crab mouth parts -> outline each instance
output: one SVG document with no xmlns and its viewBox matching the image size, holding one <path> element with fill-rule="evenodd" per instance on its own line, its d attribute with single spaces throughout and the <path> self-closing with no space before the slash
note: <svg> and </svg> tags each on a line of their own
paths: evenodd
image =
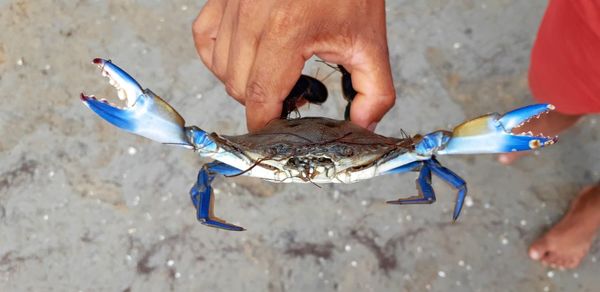
<svg viewBox="0 0 600 292">
<path fill-rule="evenodd" d="M 125 102 L 123 107 L 104 98 L 98 98 L 94 95 L 89 95 L 81 94 L 81 99 L 86 100 L 91 99 L 99 101 L 118 109 L 125 110 L 134 107 L 139 96 L 143 94 L 143 90 L 139 84 L 129 75 L 124 71 L 115 65 L 109 60 L 105 60 L 100 58 L 96 58 L 91 62 L 94 64 L 101 70 L 101 75 L 107 78 L 110 85 L 111 85 L 117 90 L 117 96 L 120 101 Z"/>
<path fill-rule="evenodd" d="M 506 133 L 511 135 L 530 138 L 529 145 L 531 149 L 535 149 L 544 146 L 553 144 L 557 142 L 559 136 L 546 136 L 541 132 L 535 132 L 535 125 L 531 123 L 534 122 L 542 116 L 547 114 L 556 108 L 552 105 L 548 104 L 545 109 L 533 115 L 522 120 L 511 127 L 505 127 Z"/>
</svg>

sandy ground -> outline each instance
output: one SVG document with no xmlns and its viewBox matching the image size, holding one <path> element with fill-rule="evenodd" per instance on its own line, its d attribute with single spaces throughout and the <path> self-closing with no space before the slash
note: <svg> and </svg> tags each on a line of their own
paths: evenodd
<svg viewBox="0 0 600 292">
<path fill-rule="evenodd" d="M 201 1 L 0 1 L 0 291 L 10 291 L 514 291 L 591 291 L 600 286 L 600 251 L 596 242 L 591 254 L 576 271 L 553 271 L 527 259 L 526 246 L 561 216 L 571 198 L 582 187 L 600 179 L 598 117 L 588 117 L 556 145 L 510 166 L 501 166 L 489 155 L 439 158 L 469 182 L 470 199 L 458 223 L 451 224 L 454 190 L 436 180 L 438 203 L 428 206 L 388 206 L 383 201 L 414 193 L 414 175 L 390 176 L 352 185 L 276 185 L 252 179 L 217 179 L 216 214 L 248 228 L 239 234 L 206 228 L 196 222 L 188 192 L 203 161 L 189 151 L 164 146 L 120 131 L 100 120 L 78 101 L 81 90 L 106 97 L 115 94 L 89 60 L 98 56 L 112 59 L 175 106 L 188 121 L 207 130 L 228 134 L 245 133 L 243 108 L 226 96 L 223 86 L 202 66 L 193 47 L 190 24 L 202 5 Z M 388 2 L 389 48 L 398 97 L 395 107 L 380 124 L 378 133 L 399 137 L 402 129 L 412 134 L 450 127 L 468 118 L 490 111 L 503 111 L 533 102 L 525 84 L 529 50 L 547 1 L 488 0 L 482 1 L 405 0 Z M 331 99 L 324 107 L 313 107 L 303 114 L 342 118 L 343 106 L 337 77 L 327 78 Z M 318 71 L 314 62 L 306 68 L 311 75 Z"/>
</svg>

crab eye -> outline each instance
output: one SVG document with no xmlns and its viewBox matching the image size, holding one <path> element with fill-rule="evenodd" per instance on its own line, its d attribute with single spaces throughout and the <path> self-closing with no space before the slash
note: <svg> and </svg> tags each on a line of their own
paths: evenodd
<svg viewBox="0 0 600 292">
<path fill-rule="evenodd" d="M 348 147 L 343 146 L 338 149 L 338 153 L 343 156 L 347 156 L 346 157 L 354 155 L 353 154 L 353 149 L 349 147 Z"/>
<path fill-rule="evenodd" d="M 289 154 L 291 149 L 290 148 L 288 145 L 284 144 L 277 144 L 266 150 L 269 155 L 287 155 Z"/>
</svg>

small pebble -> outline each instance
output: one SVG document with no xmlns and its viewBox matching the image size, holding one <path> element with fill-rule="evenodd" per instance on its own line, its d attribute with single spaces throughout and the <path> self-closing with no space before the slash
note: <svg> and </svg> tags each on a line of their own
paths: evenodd
<svg viewBox="0 0 600 292">
<path fill-rule="evenodd" d="M 351 250 L 351 246 L 349 245 L 345 245 L 345 248 L 344 248 L 346 252 L 352 251 Z"/>
<path fill-rule="evenodd" d="M 167 266 L 171 267 L 172 266 L 174 265 L 174 260 L 168 260 L 167 262 Z"/>
<path fill-rule="evenodd" d="M 464 267 L 465 263 L 463 260 L 459 260 L 458 263 L 458 265 L 462 267 L 463 265 Z"/>
<path fill-rule="evenodd" d="M 521 226 L 526 226 L 527 222 L 526 220 L 521 220 L 520 223 Z"/>
<path fill-rule="evenodd" d="M 444 278 L 446 277 L 446 273 L 443 271 L 438 271 L 438 275 L 440 278 Z"/>
<path fill-rule="evenodd" d="M 502 245 L 507 245 L 509 242 L 507 238 L 502 238 L 501 241 Z"/>
<path fill-rule="evenodd" d="M 335 200 L 339 199 L 340 193 L 338 190 L 334 190 L 333 195 L 334 200 Z"/>
<path fill-rule="evenodd" d="M 132 203 L 133 206 L 135 206 L 139 205 L 140 200 L 140 196 L 136 196 L 135 198 L 134 196 L 134 199 Z"/>
<path fill-rule="evenodd" d="M 459 49 L 461 47 L 461 43 L 457 42 L 456 41 L 453 45 L 454 50 L 455 49 Z"/>
<path fill-rule="evenodd" d="M 548 271 L 547 274 L 548 279 L 549 278 L 553 278 L 554 276 L 554 271 Z"/>
<path fill-rule="evenodd" d="M 182 275 L 178 272 L 176 272 L 174 276 L 176 277 L 174 278 L 180 278 L 181 276 Z"/>
<path fill-rule="evenodd" d="M 471 197 L 469 196 L 467 196 L 465 200 L 465 204 L 467 207 L 471 207 L 475 204 L 474 203 Z"/>
<path fill-rule="evenodd" d="M 352 267 L 357 267 L 357 262 L 356 261 L 352 261 L 351 264 Z"/>
<path fill-rule="evenodd" d="M 131 155 L 135 155 L 137 153 L 137 149 L 133 147 L 129 147 L 128 149 L 128 153 Z"/>
<path fill-rule="evenodd" d="M 548 292 L 550 290 L 549 286 L 545 286 L 543 289 L 543 291 Z"/>
<path fill-rule="evenodd" d="M 334 236 L 334 232 L 331 230 L 329 230 L 327 234 L 328 234 L 329 237 L 333 237 Z"/>
</svg>

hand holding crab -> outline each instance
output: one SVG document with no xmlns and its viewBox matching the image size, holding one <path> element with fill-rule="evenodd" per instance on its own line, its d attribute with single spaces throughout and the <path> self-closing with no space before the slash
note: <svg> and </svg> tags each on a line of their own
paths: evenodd
<svg viewBox="0 0 600 292">
<path fill-rule="evenodd" d="M 393 204 L 413 204 L 434 203 L 435 196 L 431 183 L 431 173 L 457 188 L 457 199 L 453 214 L 454 221 L 460 214 L 467 190 L 465 181 L 437 161 L 435 155 L 487 153 L 496 153 L 531 150 L 555 143 L 557 138 L 528 133 L 512 134 L 528 120 L 554 109 L 552 105 L 546 104 L 531 105 L 511 111 L 503 115 L 492 113 L 465 122 L 455 127 L 452 132 L 441 130 L 422 136 L 395 138 L 380 136 L 350 122 L 321 118 L 305 118 L 290 120 L 273 120 L 264 128 L 254 133 L 237 136 L 227 136 L 206 132 L 194 126 L 185 126 L 185 121 L 172 107 L 148 89 L 143 89 L 130 75 L 109 61 L 95 58 L 94 63 L 118 90 L 119 96 L 126 100 L 126 108 L 120 108 L 106 101 L 82 94 L 81 98 L 85 105 L 112 124 L 122 129 L 165 144 L 177 145 L 192 149 L 200 155 L 217 160 L 205 165 L 199 172 L 197 181 L 190 191 L 192 201 L 197 211 L 197 219 L 205 225 L 228 230 L 240 231 L 244 229 L 212 217 L 211 202 L 213 194 L 211 183 L 217 173 L 228 176 L 241 175 L 255 177 L 274 182 L 351 183 L 381 175 L 415 171 L 420 172 L 417 181 L 418 196 L 389 201 Z"/>
<path fill-rule="evenodd" d="M 302 1 L 288 0 L 269 0 L 249 1 L 227 0 L 209 0 L 198 16 L 193 26 L 193 33 L 197 50 L 204 63 L 225 85 L 227 93 L 246 106 L 248 128 L 252 133 L 263 127 L 270 121 L 279 117 L 286 96 L 300 77 L 305 60 L 315 55 L 328 62 L 343 65 L 353 76 L 352 85 L 357 92 L 351 112 L 352 121 L 358 125 L 373 130 L 376 124 L 393 105 L 395 100 L 395 90 L 393 86 L 388 55 L 385 16 L 385 4 L 383 0 L 366 1 L 362 0 L 306 0 Z"/>
</svg>

